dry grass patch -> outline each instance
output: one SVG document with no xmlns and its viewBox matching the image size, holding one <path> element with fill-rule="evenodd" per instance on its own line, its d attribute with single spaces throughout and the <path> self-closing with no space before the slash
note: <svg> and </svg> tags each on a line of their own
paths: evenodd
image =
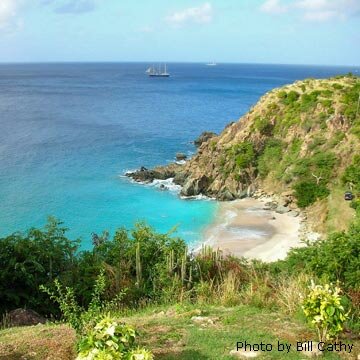
<svg viewBox="0 0 360 360">
<path fill-rule="evenodd" d="M 76 336 L 74 331 L 66 325 L 36 325 L 38 326 L 23 327 L 7 329 L 0 332 L 0 360 L 73 360 L 76 356 L 75 348 Z"/>
</svg>

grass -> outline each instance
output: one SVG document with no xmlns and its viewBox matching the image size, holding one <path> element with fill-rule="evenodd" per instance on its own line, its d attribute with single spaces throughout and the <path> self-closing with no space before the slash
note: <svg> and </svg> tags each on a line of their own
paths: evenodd
<svg viewBox="0 0 360 360">
<path fill-rule="evenodd" d="M 336 188 L 332 189 L 330 194 L 328 198 L 328 215 L 326 221 L 327 232 L 330 233 L 336 231 L 345 231 L 348 227 L 351 222 L 354 221 L 355 214 L 355 210 L 349 206 L 349 202 L 344 200 L 344 187 L 340 188 Z"/>
<path fill-rule="evenodd" d="M 74 359 L 76 354 L 75 349 L 75 332 L 66 325 L 39 325 L 35 326 L 12 328 L 0 331 L 0 360 L 70 360 Z"/>
<path fill-rule="evenodd" d="M 192 305 L 180 305 L 169 307 L 154 307 L 118 316 L 119 320 L 124 321 L 136 327 L 139 333 L 139 345 L 152 350 L 157 360 L 176 360 L 235 359 L 229 355 L 231 350 L 236 348 L 236 342 L 245 341 L 253 344 L 262 342 L 274 345 L 272 352 L 262 352 L 259 359 L 281 359 L 285 357 L 284 353 L 276 351 L 278 342 L 292 344 L 292 350 L 286 355 L 286 359 L 304 359 L 303 355 L 295 349 L 297 341 L 316 340 L 315 333 L 308 328 L 302 319 L 295 320 L 281 313 L 245 305 L 229 308 L 217 306 L 208 306 L 196 307 Z M 31 327 L 7 329 L 0 332 L 0 360 L 26 359 L 37 360 L 68 360 L 75 358 L 74 352 L 75 338 L 74 332 L 65 325 L 39 325 Z M 322 359 L 354 359 L 356 352 L 360 350 L 360 341 L 356 340 L 354 352 L 350 355 L 343 354 L 325 353 Z M 198 315 L 212 319 L 212 323 L 196 323 L 190 319 Z M 343 342 L 354 343 L 354 340 L 343 340 Z"/>
</svg>

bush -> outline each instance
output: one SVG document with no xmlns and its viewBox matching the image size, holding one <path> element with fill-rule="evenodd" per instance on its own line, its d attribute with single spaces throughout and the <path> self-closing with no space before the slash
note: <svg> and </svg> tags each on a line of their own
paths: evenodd
<svg viewBox="0 0 360 360">
<path fill-rule="evenodd" d="M 265 177 L 271 171 L 275 169 L 278 165 L 282 158 L 282 151 L 283 145 L 282 141 L 274 139 L 269 139 L 271 140 L 267 141 L 263 152 L 258 159 L 258 169 L 260 176 Z"/>
<path fill-rule="evenodd" d="M 291 105 L 299 99 L 300 95 L 300 94 L 295 91 L 292 90 L 288 92 L 288 93 L 284 91 L 280 91 L 278 94 L 278 97 L 283 101 L 281 102 L 285 105 Z"/>
<path fill-rule="evenodd" d="M 243 142 L 235 145 L 228 149 L 228 152 L 230 155 L 235 161 L 236 166 L 241 169 L 243 169 L 247 167 L 252 163 L 254 162 L 256 155 L 254 148 L 252 143 L 248 141 Z"/>
<path fill-rule="evenodd" d="M 257 117 L 255 120 L 254 125 L 255 129 L 261 133 L 263 135 L 271 135 L 273 127 L 273 126 L 270 121 L 266 119 L 261 117 Z"/>
<path fill-rule="evenodd" d="M 297 201 L 297 203 L 300 208 L 304 208 L 314 203 L 317 199 L 322 199 L 328 196 L 330 192 L 325 185 L 317 184 L 313 181 L 302 181 L 294 185 L 293 189 L 295 190 L 295 194 Z"/>
<path fill-rule="evenodd" d="M 41 284 L 49 285 L 53 284 L 54 279 L 60 277 L 63 281 L 68 282 L 72 277 L 72 271 L 76 263 L 76 252 L 80 241 L 67 239 L 65 235 L 67 230 L 60 221 L 50 216 L 47 223 L 43 229 L 38 229 L 32 228 L 25 233 L 15 233 L 11 235 L 0 239 L 0 262 L 1 266 L 0 277 L 0 314 L 20 307 L 25 307 L 37 310 L 43 314 L 48 314 L 57 315 L 57 309 L 45 294 L 38 292 L 37 290 Z"/>
<path fill-rule="evenodd" d="M 346 106 L 346 108 L 344 112 L 345 116 L 352 121 L 356 120 L 356 114 L 357 110 L 360 91 L 360 82 L 359 78 L 356 78 L 357 80 L 354 85 L 350 87 L 345 89 L 344 92 L 343 96 L 341 100 Z M 358 116 L 360 115 L 359 113 Z"/>
<path fill-rule="evenodd" d="M 360 224 L 353 224 L 347 233 L 343 232 L 337 232 L 330 235 L 325 239 L 309 243 L 304 247 L 291 250 L 282 265 L 287 272 L 297 273 L 301 270 L 311 274 L 324 281 L 329 282 L 335 282 L 339 281 L 346 290 L 350 288 L 360 290 Z"/>
<path fill-rule="evenodd" d="M 119 293 L 111 302 L 101 300 L 106 287 L 106 281 L 103 270 L 96 279 L 90 303 L 87 309 L 80 306 L 77 302 L 75 294 L 73 289 L 69 287 L 63 287 L 57 279 L 54 281 L 55 289 L 53 290 L 42 285 L 39 289 L 49 295 L 52 300 L 58 304 L 64 320 L 67 323 L 79 333 L 83 333 L 88 326 L 92 326 L 102 315 L 104 311 L 109 309 L 118 303 L 123 295 L 123 292 Z"/>
<path fill-rule="evenodd" d="M 318 101 L 318 98 L 321 92 L 319 91 L 314 91 L 310 93 L 306 93 L 301 96 L 301 103 L 300 108 L 302 112 L 306 112 L 310 110 L 311 108 L 315 107 Z"/>
<path fill-rule="evenodd" d="M 342 304 L 342 299 L 340 295 L 341 290 L 337 287 L 333 287 L 328 284 L 324 286 L 311 284 L 310 292 L 304 300 L 302 305 L 304 313 L 308 320 L 317 330 L 319 342 L 325 342 L 334 338 L 343 330 L 343 325 L 348 316 Z"/>
<path fill-rule="evenodd" d="M 345 171 L 342 177 L 342 182 L 346 185 L 348 185 L 355 188 L 356 190 L 360 191 L 360 155 L 355 155 L 352 161 L 351 165 L 348 166 Z"/>
<path fill-rule="evenodd" d="M 118 360 L 123 359 L 134 360 L 138 359 L 145 360 L 152 360 L 153 356 L 150 352 L 144 349 L 134 349 L 136 335 L 136 331 L 132 327 L 125 324 L 120 324 L 115 320 L 109 316 L 107 316 L 98 323 L 95 326 L 86 336 L 81 339 L 78 345 L 79 354 L 76 360 Z"/>
</svg>

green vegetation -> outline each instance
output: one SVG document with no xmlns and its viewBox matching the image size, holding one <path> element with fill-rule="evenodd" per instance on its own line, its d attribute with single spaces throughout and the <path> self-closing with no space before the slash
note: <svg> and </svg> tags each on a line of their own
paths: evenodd
<svg viewBox="0 0 360 360">
<path fill-rule="evenodd" d="M 148 351 L 144 349 L 135 348 L 136 331 L 132 327 L 125 324 L 120 324 L 114 319 L 109 316 L 106 316 L 98 323 L 94 327 L 85 337 L 81 339 L 78 346 L 79 348 L 79 353 L 76 360 L 118 360 L 122 359 L 129 360 L 134 360 L 138 359 L 147 360 L 153 360 L 152 354 Z"/>
<path fill-rule="evenodd" d="M 345 106 L 344 115 L 352 121 L 354 122 L 360 120 L 359 115 L 360 117 L 360 113 L 357 114 L 359 97 L 360 95 L 360 83 L 356 82 L 354 85 L 348 88 L 344 89 L 343 98 L 342 96 L 342 101 Z"/>
<path fill-rule="evenodd" d="M 295 195 L 297 199 L 297 203 L 300 208 L 304 208 L 314 203 L 317 199 L 322 199 L 328 196 L 330 192 L 325 185 L 319 184 L 313 181 L 302 181 L 294 185 Z"/>
<path fill-rule="evenodd" d="M 227 151 L 230 157 L 234 159 L 237 168 L 241 169 L 245 169 L 249 166 L 255 161 L 256 155 L 253 144 L 248 141 L 247 141 L 234 145 L 230 148 Z"/>
<path fill-rule="evenodd" d="M 81 251 L 78 240 L 69 239 L 61 222 L 51 217 L 44 229 L 31 229 L 25 233 L 15 233 L 0 239 L 0 316 L 18 307 L 31 308 L 51 319 L 69 324 L 73 330 L 63 325 L 34 327 L 33 344 L 28 341 L 29 334 L 26 329 L 6 329 L 0 332 L 0 359 L 19 359 L 23 354 L 26 358 L 43 359 L 55 352 L 59 359 L 73 359 L 78 353 L 78 359 L 152 359 L 152 354 L 159 359 L 231 359 L 229 353 L 241 339 L 254 343 L 262 340 L 274 344 L 278 341 L 293 343 L 300 339 L 313 339 L 318 335 L 320 340 L 357 333 L 360 329 L 360 164 L 359 147 L 355 135 L 360 136 L 360 120 L 356 115 L 360 81 L 354 76 L 344 76 L 337 79 L 305 81 L 271 93 L 269 101 L 263 100 L 260 110 L 253 108 L 251 125 L 244 125 L 245 136 L 231 139 L 233 128 L 226 135 L 225 141 L 220 137 L 209 142 L 210 160 L 214 174 L 207 174 L 209 178 L 246 185 L 268 181 L 277 189 L 293 190 L 297 205 L 302 208 L 328 210 L 327 216 L 337 230 L 335 217 L 347 217 L 347 231 L 334 231 L 321 240 L 306 243 L 304 247 L 291 250 L 286 259 L 269 264 L 228 256 L 205 247 L 195 254 L 189 252 L 184 241 L 172 233 L 160 234 L 145 223 L 136 224 L 132 230 L 118 229 L 112 237 L 106 232 L 99 236 L 94 233 L 92 249 Z M 58 342 L 49 343 L 49 351 L 36 347 L 40 337 L 39 328 L 47 337 L 64 336 L 66 353 L 57 354 Z M 343 200 L 343 190 L 352 190 L 356 197 L 350 204 L 354 211 Z M 283 358 L 281 353 L 261 354 L 264 359 Z M 286 357 L 299 360 L 302 355 L 292 350 Z M 337 359 L 338 355 L 326 352 L 323 359 Z M 33 348 L 37 348 L 36 355 L 29 355 Z M 318 285 L 309 289 L 311 280 Z M 346 207 L 346 216 L 340 211 Z"/>
<path fill-rule="evenodd" d="M 272 134 L 273 126 L 270 121 L 265 118 L 264 118 L 259 117 L 255 119 L 254 125 L 255 129 L 261 133 L 263 135 L 270 135 Z"/>
<path fill-rule="evenodd" d="M 350 189 L 354 189 L 359 192 L 360 192 L 360 155 L 355 155 L 353 159 L 351 164 L 347 167 L 343 175 L 342 180 L 344 184 L 350 187 Z"/>
<path fill-rule="evenodd" d="M 343 330 L 343 325 L 349 315 L 345 311 L 340 294 L 340 289 L 336 287 L 334 288 L 327 284 L 323 286 L 313 284 L 309 293 L 303 303 L 303 309 L 306 316 L 309 321 L 317 330 L 319 341 L 324 343 L 328 340 L 336 338 Z"/>
<path fill-rule="evenodd" d="M 269 139 L 266 143 L 263 153 L 258 157 L 258 169 L 260 176 L 264 177 L 268 175 L 270 171 L 272 171 L 282 159 L 283 145 L 282 141 L 273 139 Z"/>
</svg>

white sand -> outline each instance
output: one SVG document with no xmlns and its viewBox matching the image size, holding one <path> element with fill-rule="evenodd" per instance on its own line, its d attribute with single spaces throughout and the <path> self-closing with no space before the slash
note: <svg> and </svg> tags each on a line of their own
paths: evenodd
<svg viewBox="0 0 360 360">
<path fill-rule="evenodd" d="M 285 258 L 289 250 L 294 247 L 299 247 L 304 245 L 301 241 L 299 232 L 301 219 L 287 214 L 278 214 L 273 211 L 263 210 L 264 202 L 254 199 L 245 199 L 221 203 L 214 223 L 207 228 L 204 233 L 204 242 L 216 249 L 220 249 L 226 254 L 232 254 L 240 257 L 243 256 L 252 259 L 258 259 L 264 261 L 269 262 Z"/>
</svg>

